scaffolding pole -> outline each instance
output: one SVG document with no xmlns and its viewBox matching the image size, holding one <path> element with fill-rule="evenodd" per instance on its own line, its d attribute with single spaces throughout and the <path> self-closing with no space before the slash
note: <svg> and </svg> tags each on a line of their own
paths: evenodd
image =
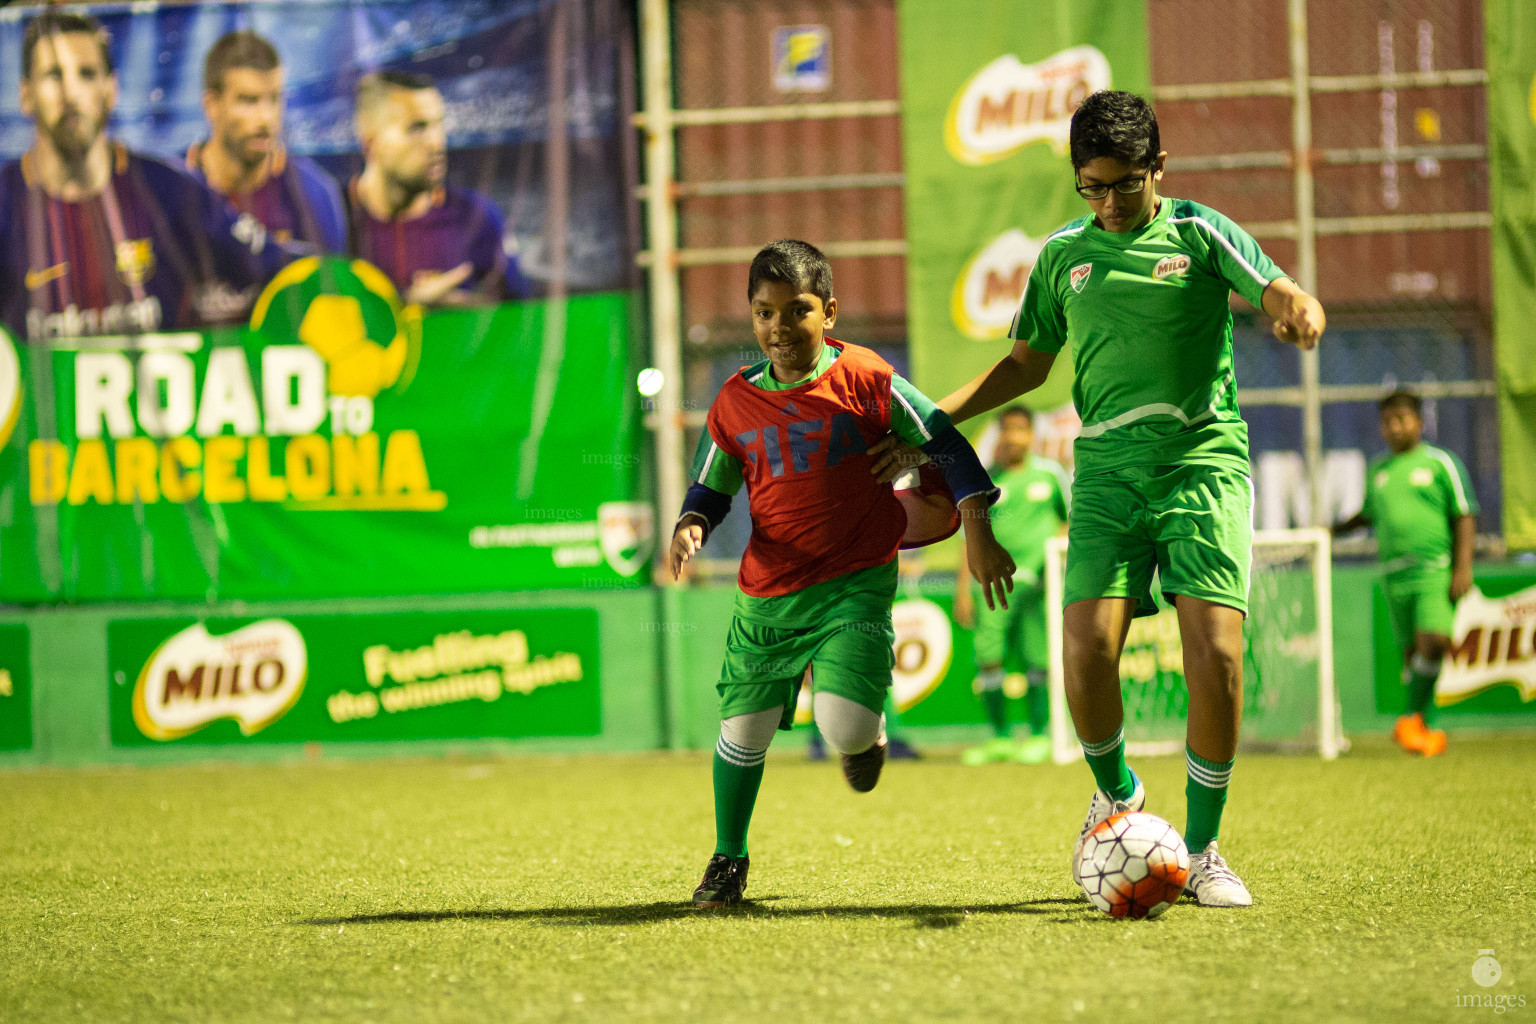
<svg viewBox="0 0 1536 1024">
<path fill-rule="evenodd" d="M 1297 243 L 1297 284 L 1309 294 L 1316 295 L 1316 239 L 1308 42 L 1307 0 L 1288 0 L 1291 83 L 1293 102 L 1293 163 L 1295 219 Z M 1321 409 L 1319 386 L 1319 351 L 1315 348 L 1300 353 L 1301 384 L 1303 395 L 1303 449 L 1309 489 L 1309 526 L 1324 526 Z"/>
</svg>

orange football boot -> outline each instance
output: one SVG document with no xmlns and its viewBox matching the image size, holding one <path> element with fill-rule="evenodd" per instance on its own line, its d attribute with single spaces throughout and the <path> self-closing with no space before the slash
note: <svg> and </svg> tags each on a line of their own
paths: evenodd
<svg viewBox="0 0 1536 1024">
<path fill-rule="evenodd" d="M 1420 713 L 1413 713 L 1398 717 L 1392 735 L 1395 742 L 1406 752 L 1424 754 L 1429 732 Z"/>
<path fill-rule="evenodd" d="M 1426 728 L 1423 739 L 1423 745 L 1420 750 L 1424 757 L 1434 757 L 1443 754 L 1447 747 L 1447 737 L 1445 731 L 1438 729 Z"/>
</svg>

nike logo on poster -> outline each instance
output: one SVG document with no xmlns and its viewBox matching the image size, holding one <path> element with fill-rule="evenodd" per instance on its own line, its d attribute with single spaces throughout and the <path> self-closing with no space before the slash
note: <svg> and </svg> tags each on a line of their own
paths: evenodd
<svg viewBox="0 0 1536 1024">
<path fill-rule="evenodd" d="M 35 290 L 51 282 L 62 278 L 67 271 L 68 262 L 62 262 L 42 270 L 28 270 L 25 275 L 24 283 L 27 290 Z"/>
</svg>

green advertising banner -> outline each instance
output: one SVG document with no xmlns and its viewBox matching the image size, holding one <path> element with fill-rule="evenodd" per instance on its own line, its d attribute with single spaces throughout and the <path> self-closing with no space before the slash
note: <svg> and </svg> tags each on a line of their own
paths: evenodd
<svg viewBox="0 0 1536 1024">
<path fill-rule="evenodd" d="M 26 750 L 32 747 L 31 672 L 28 626 L 18 625 L 0 625 L 0 750 Z"/>
<path fill-rule="evenodd" d="M 1484 13 L 1487 56 L 1490 178 L 1494 283 L 1494 327 L 1500 403 L 1503 461 L 1504 527 L 1507 543 L 1514 548 L 1536 548 L 1536 470 L 1528 456 L 1536 446 L 1536 291 L 1536 26 L 1528 3 L 1518 0 L 1487 0 Z"/>
<path fill-rule="evenodd" d="M 651 541 L 651 507 L 638 503 L 639 441 L 629 342 L 634 297 L 619 292 L 430 313 L 401 304 L 386 279 L 366 263 L 331 257 L 292 263 L 262 294 L 248 328 L 69 340 L 20 346 L 0 328 L 0 401 L 4 402 L 0 495 L 8 511 L 0 536 L 0 601 L 23 603 L 111 600 L 327 597 L 644 584 Z"/>
<path fill-rule="evenodd" d="M 108 627 L 110 734 L 115 746 L 417 740 L 597 735 L 601 730 L 598 615 L 594 609 L 533 609 L 529 610 L 206 619 L 140 619 L 112 621 Z"/>
<path fill-rule="evenodd" d="M 1450 723 L 1463 716 L 1493 713 L 1509 717 L 1511 725 L 1528 725 L 1536 720 L 1536 584 L 1531 574 L 1478 574 L 1473 590 L 1457 603 L 1451 649 L 1442 667 L 1436 688 L 1437 714 Z M 1384 591 L 1379 581 L 1373 588 L 1373 631 L 1376 711 L 1397 716 L 1404 710 L 1403 656 L 1394 640 Z"/>
<path fill-rule="evenodd" d="M 1044 0 L 1025 9 L 995 0 L 958 0 L 942 4 L 905 0 L 898 6 L 906 208 L 909 340 L 913 383 L 936 400 L 973 378 L 1008 352 L 1006 336 L 1034 262 L 1048 234 L 1087 211 L 1074 189 L 1067 147 L 1070 115 L 1088 94 L 1107 87 L 1147 93 L 1150 83 L 1145 4 L 1140 0 Z M 1044 387 L 1027 398 L 1036 408 L 1054 408 L 1070 401 L 1070 366 L 1063 358 Z"/>
</svg>

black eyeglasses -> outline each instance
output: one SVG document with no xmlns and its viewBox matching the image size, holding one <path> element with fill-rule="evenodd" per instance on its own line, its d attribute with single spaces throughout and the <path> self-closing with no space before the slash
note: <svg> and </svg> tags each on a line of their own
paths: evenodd
<svg viewBox="0 0 1536 1024">
<path fill-rule="evenodd" d="M 1076 184 L 1075 189 L 1083 198 L 1096 200 L 1105 198 L 1112 187 L 1118 194 L 1127 195 L 1139 193 L 1144 190 L 1152 169 L 1150 168 L 1136 177 L 1123 179 L 1114 183 L 1105 185 L 1086 185 Z"/>
</svg>

